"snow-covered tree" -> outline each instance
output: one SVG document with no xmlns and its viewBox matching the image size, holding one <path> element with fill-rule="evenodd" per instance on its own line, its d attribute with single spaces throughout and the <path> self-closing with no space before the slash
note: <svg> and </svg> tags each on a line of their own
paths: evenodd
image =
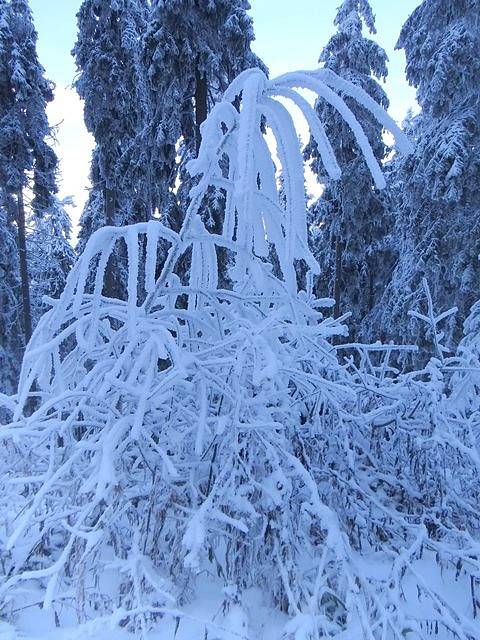
<svg viewBox="0 0 480 640">
<path fill-rule="evenodd" d="M 40 219 L 45 211 L 49 210 L 54 202 L 57 191 L 57 179 L 58 159 L 52 147 L 52 131 L 46 112 L 47 104 L 53 100 L 53 84 L 45 77 L 43 68 L 39 62 L 36 49 L 37 37 L 28 0 L 11 0 L 9 14 L 13 44 L 11 62 L 11 89 L 15 95 L 15 105 L 20 124 L 24 129 L 25 145 L 30 146 L 32 163 L 29 167 L 33 174 L 29 185 L 33 194 L 31 205 L 32 216 Z M 19 165 L 18 172 L 23 169 Z"/>
<path fill-rule="evenodd" d="M 147 67 L 153 104 L 150 141 L 152 174 L 157 190 L 156 199 L 159 210 L 178 229 L 186 209 L 189 190 L 192 184 L 185 169 L 186 162 L 197 154 L 201 140 L 201 126 L 214 104 L 219 101 L 228 84 L 244 69 L 264 66 L 252 52 L 250 47 L 254 37 L 252 21 L 247 12 L 250 6 L 247 0 L 212 0 L 208 2 L 189 0 L 154 0 L 148 29 L 145 39 L 144 59 Z M 177 198 L 172 193 L 179 179 L 181 183 Z M 180 164 L 176 159 L 180 152 Z M 178 145 L 182 137 L 182 143 L 179 150 Z"/>
<path fill-rule="evenodd" d="M 65 287 L 67 277 L 75 261 L 75 252 L 71 243 L 71 221 L 66 207 L 72 204 L 71 198 L 61 201 L 56 197 L 51 204 L 49 209 L 44 211 L 42 217 L 37 220 L 33 229 L 28 238 L 29 262 L 32 293 L 32 303 L 35 324 L 48 307 L 43 301 L 44 296 L 55 299 L 59 298 Z"/>
<path fill-rule="evenodd" d="M 346 167 L 340 181 L 327 180 L 318 150 L 313 141 L 306 148 L 306 157 L 313 159 L 312 168 L 321 182 L 326 182 L 325 191 L 311 209 L 311 242 L 320 264 L 322 273 L 318 283 L 319 291 L 330 294 L 335 300 L 335 316 L 348 310 L 353 314 L 352 331 L 357 336 L 360 322 L 368 313 L 382 294 L 392 262 L 391 252 L 386 241 L 389 225 L 389 217 L 384 195 L 372 185 L 369 172 L 354 136 L 340 114 L 321 97 L 314 106 L 341 165 Z M 338 9 L 335 19 L 337 30 L 323 50 L 320 59 L 324 66 L 363 89 L 383 108 L 388 108 L 388 99 L 379 82 L 387 76 L 387 57 L 385 51 L 372 40 L 364 35 L 364 29 L 375 34 L 374 16 L 368 0 L 343 0 Z M 347 102 L 364 129 L 376 159 L 381 162 L 387 153 L 382 136 L 382 128 L 367 110 L 347 98 Z"/>
<path fill-rule="evenodd" d="M 148 184 L 148 173 L 141 178 L 128 163 L 134 141 L 148 121 L 148 114 L 145 78 L 141 61 L 141 40 L 145 30 L 149 7 L 148 0 L 84 0 L 77 15 L 78 25 L 78 37 L 73 52 L 78 72 L 75 85 L 79 95 L 84 101 L 84 113 L 86 126 L 95 139 L 91 173 L 92 188 L 87 206 L 82 217 L 79 238 L 80 252 L 93 231 L 105 225 L 121 225 L 150 219 L 152 212 L 152 204 Z"/>
<path fill-rule="evenodd" d="M 32 330 L 32 314 L 30 298 L 30 283 L 27 244 L 27 222 L 35 224 L 53 204 L 57 190 L 56 181 L 57 158 L 51 146 L 51 132 L 46 113 L 46 106 L 53 98 L 52 84 L 45 78 L 43 69 L 38 60 L 36 49 L 37 36 L 27 0 L 12 0 L 0 3 L 0 85 L 0 187 L 3 193 L 3 203 L 8 207 L 7 216 L 15 220 L 18 236 L 19 271 L 21 282 L 21 301 L 23 312 L 23 329 L 25 342 L 29 340 Z M 34 194 L 29 208 L 26 197 Z"/>
<path fill-rule="evenodd" d="M 18 251 L 16 240 L 17 233 L 6 207 L 3 203 L 0 207 L 0 393 L 11 394 L 15 391 L 22 358 L 22 348 L 24 343 L 21 319 L 21 304 L 19 298 L 20 291 Z M 2 412 L 0 408 L 0 421 Z"/>
<path fill-rule="evenodd" d="M 460 408 L 474 421 L 480 407 L 480 303 L 478 300 L 472 307 L 469 315 L 465 321 L 463 329 L 463 335 L 457 350 L 458 368 L 452 381 L 452 392 L 455 400 Z"/>
<path fill-rule="evenodd" d="M 479 1 L 475 0 L 424 0 L 404 24 L 397 46 L 405 51 L 407 78 L 417 89 L 417 98 L 422 112 L 412 121 L 417 150 L 411 157 L 399 160 L 396 170 L 396 180 L 401 186 L 396 212 L 396 241 L 399 247 L 399 258 L 392 281 L 379 308 L 384 332 L 396 339 L 421 342 L 421 329 L 415 319 L 408 320 L 407 311 L 423 303 L 422 278 L 427 278 L 436 305 L 440 308 L 458 307 L 458 312 L 445 328 L 449 344 L 453 348 L 461 332 L 461 326 L 477 297 L 480 286 L 480 191 L 478 187 L 480 175 L 480 62 L 477 54 L 480 44 Z"/>
<path fill-rule="evenodd" d="M 6 176 L 1 173 L 2 183 L 0 190 L 0 373 L 0 393 L 12 393 L 15 387 L 21 362 L 21 347 L 23 343 L 23 331 L 19 314 L 21 308 L 19 278 L 19 259 L 16 239 L 17 233 L 13 223 L 12 213 L 14 206 L 10 195 L 6 190 L 4 181 Z M 0 130 L 0 136 L 4 131 L 3 127 L 9 93 L 9 79 L 10 75 L 7 60 L 11 51 L 12 41 L 8 16 L 9 7 L 6 0 L 0 0 L 0 122 L 2 126 Z"/>
</svg>

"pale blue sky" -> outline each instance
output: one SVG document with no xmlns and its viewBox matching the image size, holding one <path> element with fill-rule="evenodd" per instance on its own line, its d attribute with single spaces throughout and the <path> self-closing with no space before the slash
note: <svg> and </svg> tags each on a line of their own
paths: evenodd
<svg viewBox="0 0 480 640">
<path fill-rule="evenodd" d="M 61 123 L 58 134 L 63 177 L 62 195 L 73 194 L 80 209 L 84 201 L 88 179 L 88 161 L 91 143 L 84 130 L 81 115 L 81 107 L 69 87 L 74 79 L 75 69 L 70 52 L 76 39 L 76 22 L 75 15 L 82 0 L 30 0 L 39 37 L 38 51 L 40 59 L 47 72 L 47 76 L 57 84 L 57 100 L 50 110 L 52 122 Z M 320 51 L 334 31 L 333 20 L 340 0 L 250 0 L 256 36 L 255 51 L 269 67 L 272 76 L 292 70 L 316 67 Z M 391 101 L 390 111 L 395 119 L 401 120 L 409 107 L 415 105 L 415 92 L 406 82 L 404 72 L 405 62 L 403 52 L 393 51 L 401 26 L 421 0 L 370 0 L 377 20 L 377 42 L 386 50 L 390 60 L 389 73 L 386 89 Z"/>
</svg>

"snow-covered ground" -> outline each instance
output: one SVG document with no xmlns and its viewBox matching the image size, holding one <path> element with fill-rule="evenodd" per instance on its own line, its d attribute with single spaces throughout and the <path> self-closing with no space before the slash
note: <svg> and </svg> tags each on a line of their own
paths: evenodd
<svg viewBox="0 0 480 640">
<path fill-rule="evenodd" d="M 309 636 L 303 634 L 311 627 L 312 618 L 306 613 L 293 619 L 269 607 L 260 589 L 250 589 L 243 592 L 240 604 L 231 604 L 226 612 L 223 605 L 228 599 L 218 580 L 200 575 L 195 581 L 195 597 L 192 603 L 179 608 L 171 607 L 170 612 L 148 633 L 147 640 L 255 640 L 278 640 L 283 637 L 301 640 Z M 115 640 L 130 640 L 134 636 L 122 627 L 124 612 L 120 609 L 112 615 L 101 617 L 81 624 L 77 624 L 74 607 L 67 604 L 58 605 L 52 610 L 46 611 L 38 604 L 27 606 L 19 605 L 14 626 L 0 621 L 0 640 Z M 416 577 L 427 587 L 434 586 L 439 594 L 471 623 L 471 631 L 480 639 L 480 617 L 472 618 L 472 600 L 469 581 L 464 574 L 457 578 L 452 570 L 441 571 L 432 556 L 415 562 Z M 455 636 L 441 626 L 443 621 L 422 596 L 418 597 L 412 581 L 407 580 L 404 593 L 408 603 L 404 610 L 415 620 L 421 608 L 421 618 L 431 614 L 432 623 L 422 627 L 425 637 L 440 640 L 452 640 Z M 369 557 L 358 557 L 358 562 L 366 576 L 382 580 L 387 577 L 389 565 L 377 554 Z M 407 640 L 418 640 L 419 636 L 414 631 L 404 635 Z M 357 640 L 349 637 L 341 638 L 337 635 L 334 640 Z M 362 631 L 359 627 L 358 640 L 363 640 Z M 30 602 L 33 596 L 31 592 L 28 597 Z"/>
<path fill-rule="evenodd" d="M 252 589 L 244 594 L 242 606 L 233 605 L 225 615 L 223 609 L 224 596 L 221 587 L 213 581 L 203 580 L 199 586 L 199 595 L 192 604 L 181 608 L 177 617 L 174 615 L 166 617 L 161 623 L 158 630 L 153 629 L 147 637 L 151 640 L 164 640 L 176 638 L 178 640 L 210 639 L 235 640 L 242 638 L 269 640 L 275 640 L 281 637 L 282 631 L 288 621 L 288 617 L 267 608 L 262 600 L 261 590 Z M 86 637 L 95 640 L 131 640 L 132 634 L 125 630 L 118 624 L 122 617 L 121 610 L 112 616 L 101 618 L 78 625 L 74 623 L 74 612 L 66 606 L 60 608 L 57 616 L 51 611 L 43 611 L 40 606 L 33 606 L 19 613 L 19 617 L 15 626 L 0 622 L 0 640 L 81 640 Z"/>
</svg>

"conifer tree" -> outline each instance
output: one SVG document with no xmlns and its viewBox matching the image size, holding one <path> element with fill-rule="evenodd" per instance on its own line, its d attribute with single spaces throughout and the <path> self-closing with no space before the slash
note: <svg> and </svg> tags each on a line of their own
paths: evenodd
<svg viewBox="0 0 480 640">
<path fill-rule="evenodd" d="M 464 323 L 462 338 L 459 343 L 456 355 L 460 362 L 458 369 L 452 379 L 451 386 L 452 397 L 459 406 L 464 409 L 467 415 L 476 415 L 480 407 L 480 301 L 477 301 L 472 307 L 470 313 Z"/>
<path fill-rule="evenodd" d="M 370 174 L 351 130 L 340 114 L 330 105 L 321 99 L 316 102 L 316 110 L 343 169 L 340 181 L 325 180 L 323 165 L 315 142 L 310 142 L 306 150 L 306 158 L 312 158 L 312 170 L 326 186 L 323 195 L 313 206 L 311 212 L 311 241 L 323 273 L 318 283 L 319 294 L 327 293 L 335 299 L 335 316 L 350 310 L 353 314 L 350 331 L 356 332 L 359 323 L 373 307 L 383 288 L 385 275 L 391 265 L 391 256 L 385 242 L 387 227 L 385 196 L 373 187 Z M 388 99 L 378 80 L 385 79 L 387 72 L 387 57 L 385 51 L 363 33 L 364 26 L 370 33 L 375 34 L 375 19 L 368 0 L 344 0 L 338 9 L 334 23 L 338 29 L 319 56 L 325 67 L 366 90 L 372 98 L 384 108 L 388 108 Z M 365 131 L 377 161 L 382 162 L 387 150 L 382 137 L 382 128 L 366 110 L 347 98 L 347 102 Z"/>
<path fill-rule="evenodd" d="M 148 30 L 146 35 L 144 55 L 148 73 L 153 105 L 152 129 L 156 134 L 151 148 L 154 183 L 160 188 L 156 195 L 159 210 L 172 218 L 173 225 L 178 227 L 192 184 L 183 169 L 187 161 L 196 155 L 201 141 L 200 127 L 214 103 L 218 101 L 228 84 L 244 69 L 257 66 L 265 67 L 250 48 L 254 37 L 252 21 L 247 12 L 251 8 L 247 0 L 213 0 L 209 2 L 186 0 L 154 0 Z M 183 183 L 176 198 L 172 193 L 180 175 Z M 183 141 L 180 150 L 180 166 L 176 166 L 177 148 L 180 137 Z"/>
<path fill-rule="evenodd" d="M 18 252 L 16 240 L 16 231 L 5 206 L 0 206 L 0 213 L 0 393 L 13 394 L 15 390 L 21 360 L 23 343 L 21 319 L 19 315 L 20 306 L 18 297 L 20 292 L 18 266 Z"/>
<path fill-rule="evenodd" d="M 84 115 L 87 128 L 94 137 L 96 145 L 93 155 L 91 172 L 92 190 L 81 221 L 79 249 L 81 251 L 92 232 L 104 225 L 121 225 L 150 219 L 153 207 L 147 191 L 142 192 L 142 184 L 131 178 L 126 160 L 130 153 L 133 142 L 146 122 L 145 85 L 140 58 L 141 37 L 145 29 L 148 10 L 148 0 L 84 0 L 77 15 L 78 25 L 78 38 L 73 52 L 78 70 L 75 86 L 84 103 Z"/>
<path fill-rule="evenodd" d="M 58 299 L 63 291 L 68 274 L 75 261 L 75 251 L 71 243 L 72 224 L 66 207 L 72 204 L 72 200 L 68 198 L 62 201 L 55 197 L 49 208 L 37 222 L 28 239 L 29 260 L 32 286 L 32 307 L 34 315 L 33 319 L 36 324 L 40 316 L 50 307 L 43 300 L 43 296 Z"/>
<path fill-rule="evenodd" d="M 12 214 L 14 204 L 6 190 L 5 180 L 6 176 L 5 171 L 0 166 L 0 176 L 2 181 L 0 191 L 0 393 L 13 393 L 19 366 L 22 338 L 22 328 L 18 312 L 20 305 L 18 297 L 20 291 L 18 273 L 19 259 L 16 240 L 16 231 L 13 224 Z M 12 39 L 8 16 L 9 6 L 6 0 L 0 0 L 0 144 L 3 149 L 4 142 L 7 106 L 9 99 L 10 76 L 8 62 L 12 44 Z"/>
<path fill-rule="evenodd" d="M 37 35 L 27 0 L 11 0 L 0 5 L 1 17 L 0 144 L 0 186 L 2 193 L 2 201 L 7 208 L 7 220 L 14 220 L 17 228 L 17 235 L 24 341 L 28 342 L 32 331 L 32 311 L 30 297 L 30 278 L 27 247 L 27 221 L 34 226 L 53 206 L 57 189 L 56 180 L 57 158 L 50 144 L 51 130 L 46 113 L 46 106 L 53 98 L 53 85 L 44 77 L 44 70 L 38 60 L 36 49 Z M 30 209 L 26 197 L 26 189 L 33 194 Z"/>
<path fill-rule="evenodd" d="M 423 303 L 422 278 L 427 279 L 437 308 L 441 310 L 457 306 L 459 311 L 446 325 L 446 343 L 452 348 L 460 336 L 462 324 L 477 297 L 480 286 L 480 124 L 480 61 L 478 55 L 480 44 L 480 0 L 424 0 L 408 19 L 401 32 L 397 47 L 404 49 L 407 62 L 406 71 L 409 82 L 417 88 L 417 98 L 422 110 L 413 123 L 413 133 L 416 140 L 416 151 L 411 157 L 398 160 L 396 181 L 402 184 L 396 215 L 396 241 L 400 247 L 398 263 L 382 304 L 382 325 L 384 332 L 396 339 L 423 344 L 421 328 L 416 320 L 408 318 L 407 312 Z"/>
</svg>

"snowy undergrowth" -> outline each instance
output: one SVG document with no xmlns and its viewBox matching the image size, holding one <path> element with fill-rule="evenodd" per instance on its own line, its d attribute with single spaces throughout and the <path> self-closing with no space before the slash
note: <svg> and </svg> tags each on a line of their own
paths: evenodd
<svg viewBox="0 0 480 640">
<path fill-rule="evenodd" d="M 147 634 L 148 640 L 162 640 L 173 638 L 177 640 L 189 640 L 196 638 L 221 638 L 227 640 L 236 640 L 243 637 L 267 640 L 277 640 L 282 637 L 285 627 L 288 623 L 288 616 L 267 605 L 260 589 L 246 589 L 242 595 L 241 605 L 231 606 L 225 611 L 222 582 L 200 577 L 196 584 L 196 592 L 194 601 L 184 606 L 181 611 L 172 611 L 172 616 L 164 621 L 160 628 L 155 627 Z M 52 611 L 44 611 L 38 606 L 25 610 L 15 626 L 0 622 L 0 640 L 84 640 L 127 640 L 133 636 L 119 624 L 125 614 L 122 610 L 78 624 L 73 606 L 64 605 L 59 607 L 57 621 Z M 462 597 L 469 589 L 467 581 L 456 581 L 454 573 L 440 573 L 434 561 L 417 565 L 428 583 L 442 584 L 441 590 L 461 608 L 463 604 Z M 429 626 L 430 635 L 438 640 L 451 640 L 452 634 L 433 621 Z M 412 608 L 425 605 L 417 599 L 414 588 L 408 592 Z"/>
<path fill-rule="evenodd" d="M 294 89 L 309 88 L 336 107 L 353 130 L 378 186 L 384 180 L 363 132 L 338 92 L 354 97 L 395 133 L 406 151 L 408 146 L 401 133 L 367 94 L 325 70 L 290 74 L 270 82 L 256 69 L 240 75 L 204 125 L 201 153 L 190 169 L 199 179 L 179 234 L 156 221 L 96 232 L 70 275 L 64 293 L 41 320 L 26 353 L 11 421 L 0 432 L 6 475 L 0 491 L 4 524 L 1 531 L 2 615 L 21 626 L 23 608 L 39 604 L 58 625 L 68 625 L 74 613 L 81 626 L 75 633 L 101 633 L 104 622 L 150 637 L 186 637 L 314 640 L 319 638 L 422 639 L 438 632 L 465 640 L 478 637 L 476 587 L 478 577 L 478 457 L 473 427 L 458 407 L 448 404 L 446 361 L 432 362 L 427 370 L 401 376 L 389 363 L 394 346 L 336 344 L 335 336 L 346 336 L 345 318 L 333 319 L 324 311 L 332 301 L 314 299 L 311 293 L 316 266 L 307 245 L 303 163 L 291 115 L 276 96 L 289 99 L 302 109 L 330 174 L 337 178 L 341 171 L 315 112 Z M 117 251 L 128 257 L 128 291 L 125 301 L 104 297 L 103 287 L 110 256 Z M 225 207 L 222 235 L 208 234 L 198 212 L 211 188 L 222 191 Z M 280 163 L 282 194 L 264 134 L 264 122 L 273 130 Z M 296 267 L 301 259 L 310 270 L 300 291 Z M 445 575 L 464 597 L 445 587 Z M 273 251 L 279 261 L 275 269 L 268 263 Z M 240 111 L 231 103 L 242 94 Z"/>
</svg>

